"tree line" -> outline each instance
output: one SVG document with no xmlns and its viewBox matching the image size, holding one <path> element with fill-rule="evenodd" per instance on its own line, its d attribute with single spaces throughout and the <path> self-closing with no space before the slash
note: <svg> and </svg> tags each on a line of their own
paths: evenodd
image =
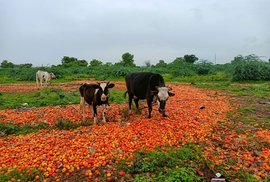
<svg viewBox="0 0 270 182">
<path fill-rule="evenodd" d="M 230 63 L 222 64 L 214 64 L 207 60 L 201 60 L 193 54 L 175 58 L 172 62 L 167 63 L 163 60 L 159 60 L 154 66 L 149 61 L 143 66 L 137 66 L 134 62 L 134 56 L 128 52 L 122 55 L 122 60 L 113 64 L 110 62 L 104 63 L 100 60 L 94 59 L 88 62 L 85 60 L 80 60 L 74 57 L 64 56 L 61 61 L 61 64 L 47 67 L 42 66 L 40 67 L 34 67 L 29 63 L 17 65 L 7 60 L 1 62 L 0 77 L 15 78 L 19 81 L 31 81 L 35 80 L 35 72 L 38 70 L 44 70 L 52 72 L 59 78 L 67 79 L 67 78 L 71 79 L 86 78 L 90 76 L 99 79 L 117 78 L 122 77 L 131 72 L 140 71 L 149 71 L 163 74 L 172 79 L 175 78 L 180 78 L 208 76 L 209 80 L 224 81 L 246 81 L 250 80 L 257 81 L 266 81 L 270 80 L 270 63 L 262 61 L 259 56 L 252 54 L 247 56 L 237 55 Z"/>
</svg>

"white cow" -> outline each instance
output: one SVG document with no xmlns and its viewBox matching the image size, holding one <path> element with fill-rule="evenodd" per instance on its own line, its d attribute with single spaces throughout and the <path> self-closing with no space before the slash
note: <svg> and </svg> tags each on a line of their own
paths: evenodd
<svg viewBox="0 0 270 182">
<path fill-rule="evenodd" d="M 49 73 L 45 71 L 42 71 L 38 70 L 36 74 L 36 80 L 37 86 L 38 86 L 40 82 L 41 87 L 44 80 L 46 86 L 48 85 L 48 81 L 49 81 L 53 78 L 55 78 L 55 75 L 53 73 Z"/>
</svg>

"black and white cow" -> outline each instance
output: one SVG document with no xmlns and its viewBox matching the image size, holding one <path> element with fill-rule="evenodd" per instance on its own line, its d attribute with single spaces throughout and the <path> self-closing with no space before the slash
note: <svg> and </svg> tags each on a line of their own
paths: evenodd
<svg viewBox="0 0 270 182">
<path fill-rule="evenodd" d="M 97 122 L 97 117 L 96 119 L 97 113 L 97 106 L 102 105 L 103 107 L 103 112 L 102 114 L 103 118 L 103 122 L 106 122 L 105 113 L 106 115 L 106 106 L 108 105 L 109 95 L 109 88 L 113 88 L 115 85 L 115 84 L 107 82 L 100 82 L 102 83 L 92 84 L 83 84 L 79 89 L 81 97 L 81 100 L 80 105 L 83 112 L 83 120 L 85 120 L 85 102 L 89 105 L 89 109 L 91 105 L 93 107 L 91 108 L 94 118 L 94 124 L 98 123 Z"/>
<path fill-rule="evenodd" d="M 163 77 L 159 74 L 152 73 L 148 72 L 140 72 L 138 73 L 133 73 L 126 75 L 125 79 L 126 83 L 126 86 L 127 90 L 125 94 L 128 93 L 129 99 L 129 110 L 131 110 L 132 99 L 134 99 L 135 104 L 137 109 L 138 109 L 138 103 L 140 99 L 145 99 L 147 100 L 148 110 L 148 118 L 151 118 L 152 106 L 152 102 L 156 96 L 159 107 L 158 111 L 165 117 L 168 115 L 165 112 L 165 110 L 166 102 L 169 97 L 169 96 L 173 96 L 176 94 L 169 92 L 173 89 L 165 86 L 165 83 Z"/>
</svg>

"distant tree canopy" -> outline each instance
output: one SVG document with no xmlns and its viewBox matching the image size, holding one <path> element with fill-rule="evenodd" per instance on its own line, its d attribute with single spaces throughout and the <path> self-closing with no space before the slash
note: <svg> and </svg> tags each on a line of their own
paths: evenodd
<svg viewBox="0 0 270 182">
<path fill-rule="evenodd" d="M 242 62 L 249 61 L 257 61 L 261 62 L 262 60 L 259 58 L 260 57 L 254 54 L 249 55 L 245 56 L 239 55 L 235 57 L 234 58 L 231 62 L 233 64 L 244 63 Z"/>
<path fill-rule="evenodd" d="M 148 61 L 145 61 L 145 66 L 147 67 L 151 67 L 151 63 L 148 59 Z"/>
<path fill-rule="evenodd" d="M 184 61 L 188 63 L 191 63 L 192 64 L 198 60 L 198 56 L 197 58 L 196 56 L 192 54 L 193 55 L 185 55 L 184 57 Z"/>
<path fill-rule="evenodd" d="M 163 60 L 161 60 L 155 65 L 150 65 L 150 60 L 145 62 L 145 66 L 136 66 L 134 62 L 134 55 L 127 52 L 122 55 L 122 60 L 114 64 L 110 62 L 104 63 L 101 61 L 93 58 L 91 61 L 79 60 L 77 58 L 73 57 L 64 56 L 61 62 L 63 63 L 56 66 L 46 67 L 46 70 L 54 73 L 59 78 L 66 78 L 70 79 L 71 74 L 73 79 L 89 77 L 94 77 L 98 79 L 105 80 L 111 77 L 114 78 L 124 77 L 127 73 L 142 71 L 156 72 L 161 74 L 165 74 L 169 77 L 174 78 L 180 77 L 184 78 L 192 76 L 203 78 L 208 75 L 211 75 L 211 80 L 221 80 L 245 81 L 249 80 L 262 81 L 270 81 L 270 62 L 261 60 L 260 57 L 253 54 L 245 56 L 239 55 L 235 57 L 230 63 L 217 65 L 207 60 L 198 59 L 195 55 L 185 55 L 182 57 L 178 57 L 167 63 Z M 0 64 L 1 67 L 0 72 L 0 77 L 3 76 L 6 78 L 15 78 L 19 81 L 31 81 L 35 80 L 35 73 L 37 69 L 45 69 L 45 67 L 36 67 L 32 68 L 32 64 L 28 63 L 16 65 L 7 60 L 3 60 Z"/>
<path fill-rule="evenodd" d="M 185 60 L 181 57 L 177 57 L 175 60 L 168 64 L 171 65 L 178 65 L 183 63 L 184 61 Z"/>
<path fill-rule="evenodd" d="M 200 60 L 197 62 L 196 63 L 196 68 L 197 68 L 196 70 L 198 75 L 207 75 L 211 69 L 211 68 L 213 64 L 213 63 L 207 60 L 202 60 L 204 59 Z"/>
<path fill-rule="evenodd" d="M 7 60 L 3 60 L 1 64 L 1 67 L 4 68 L 13 68 L 15 65 L 11 62 L 10 62 Z"/>
<path fill-rule="evenodd" d="M 96 59 L 94 59 L 90 61 L 90 66 L 94 67 L 97 66 L 101 66 L 102 64 L 102 62 Z"/>
<path fill-rule="evenodd" d="M 79 60 L 76 58 L 72 57 L 64 56 L 61 61 L 63 66 L 65 67 L 80 66 L 86 66 L 84 67 L 88 66 L 88 64 L 86 60 Z"/>
<path fill-rule="evenodd" d="M 128 53 L 124 53 L 122 56 L 122 60 L 119 62 L 115 64 L 117 65 L 121 65 L 127 67 L 135 67 L 136 65 L 134 63 L 134 55 L 131 54 L 127 52 Z"/>
<path fill-rule="evenodd" d="M 20 64 L 18 65 L 14 64 L 11 62 L 7 60 L 6 60 L 2 61 L 2 62 L 0 67 L 5 68 L 16 68 L 14 67 L 21 68 L 31 68 L 32 66 L 32 64 L 30 63 Z"/>
<path fill-rule="evenodd" d="M 168 64 L 168 69 L 170 69 L 172 73 L 173 76 L 189 76 L 196 75 L 195 67 L 196 66 L 192 64 L 185 61 L 184 58 L 180 57 L 177 58 L 172 62 Z"/>
<path fill-rule="evenodd" d="M 31 68 L 32 66 L 32 64 L 30 63 L 26 63 L 24 64 L 20 64 L 15 66 L 22 68 Z"/>
<path fill-rule="evenodd" d="M 167 62 L 166 64 L 164 60 L 159 60 L 159 62 L 154 66 L 159 67 L 166 67 L 167 66 Z"/>
</svg>

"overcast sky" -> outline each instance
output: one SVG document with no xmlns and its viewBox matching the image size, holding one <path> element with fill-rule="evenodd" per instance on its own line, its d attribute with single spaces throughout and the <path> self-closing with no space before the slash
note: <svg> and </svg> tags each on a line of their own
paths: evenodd
<svg viewBox="0 0 270 182">
<path fill-rule="evenodd" d="M 154 65 L 161 59 L 168 63 L 178 57 L 182 57 L 187 54 L 194 54 L 200 59 L 204 59 L 215 62 L 221 64 L 229 62 L 237 55 L 245 55 L 255 54 L 266 60 L 270 59 L 270 0 L 0 0 L 0 62 L 8 60 L 16 64 L 31 63 L 35 66 L 47 66 L 60 64 L 63 56 L 69 56 L 87 60 L 98 59 L 104 63 L 109 62 L 115 63 L 120 61 L 123 53 L 128 52 L 134 55 L 136 65 L 142 65 L 149 60 Z"/>
</svg>

